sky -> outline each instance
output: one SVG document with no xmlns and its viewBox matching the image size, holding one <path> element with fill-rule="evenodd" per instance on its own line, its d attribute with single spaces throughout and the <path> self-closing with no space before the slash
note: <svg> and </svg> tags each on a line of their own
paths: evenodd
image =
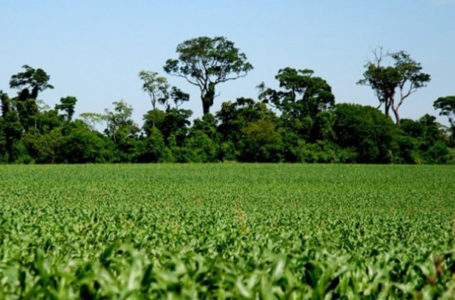
<svg viewBox="0 0 455 300">
<path fill-rule="evenodd" d="M 451 0 L 268 0 L 130 0 L 126 1 L 108 0 L 0 0 L 0 89 L 15 95 L 16 91 L 8 90 L 10 76 L 21 71 L 21 66 L 27 64 L 35 68 L 42 68 L 52 77 L 50 82 L 55 88 L 42 93 L 39 97 L 52 107 L 64 96 L 77 96 L 76 115 L 85 112 L 103 112 L 105 108 L 113 109 L 112 102 L 122 99 L 134 107 L 133 118 L 138 124 L 142 124 L 142 115 L 151 108 L 149 97 L 142 90 L 138 73 L 142 70 L 157 71 L 168 77 L 169 81 L 191 95 L 191 101 L 183 106 L 194 111 L 194 117 L 201 117 L 202 108 L 197 87 L 191 86 L 183 79 L 166 75 L 162 68 L 167 58 L 177 58 L 176 47 L 182 41 L 200 36 L 225 36 L 246 54 L 254 69 L 246 77 L 217 86 L 217 97 L 211 111 L 218 110 L 222 102 L 242 97 L 258 98 L 257 84 L 263 82 L 270 87 L 278 86 L 274 77 L 279 69 L 289 66 L 298 69 L 309 68 L 331 85 L 337 102 L 346 102 L 377 106 L 378 102 L 371 88 L 355 84 L 362 76 L 365 64 L 379 45 L 389 51 L 407 50 L 415 60 L 422 64 L 424 72 L 431 74 L 433 81 L 406 100 L 401 109 L 402 117 L 416 119 L 426 113 L 437 115 L 432 106 L 433 101 L 440 96 L 455 95 L 455 1 Z"/>
</svg>

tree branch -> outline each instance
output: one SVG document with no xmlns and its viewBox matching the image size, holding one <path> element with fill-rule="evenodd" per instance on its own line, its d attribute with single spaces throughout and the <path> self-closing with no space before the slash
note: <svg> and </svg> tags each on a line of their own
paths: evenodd
<svg viewBox="0 0 455 300">
<path fill-rule="evenodd" d="M 222 83 L 226 82 L 230 80 L 236 80 L 236 79 L 245 77 L 248 74 L 244 73 L 246 74 L 240 74 L 240 72 L 237 76 L 229 77 L 222 79 L 218 79 L 214 82 L 215 84 Z"/>
</svg>

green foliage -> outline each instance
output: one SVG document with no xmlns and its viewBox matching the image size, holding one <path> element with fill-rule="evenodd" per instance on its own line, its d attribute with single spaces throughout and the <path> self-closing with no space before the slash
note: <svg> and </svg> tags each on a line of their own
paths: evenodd
<svg viewBox="0 0 455 300">
<path fill-rule="evenodd" d="M 167 161 L 171 160 L 169 151 L 166 146 L 163 136 L 157 127 L 152 127 L 149 136 L 142 141 L 138 145 L 139 149 L 136 149 L 136 153 L 137 157 L 135 160 L 139 162 L 158 162 Z"/>
<path fill-rule="evenodd" d="M 337 134 L 336 140 L 337 144 L 344 148 L 351 148 L 357 153 L 357 157 L 356 161 L 364 163 L 366 162 L 387 163 L 393 160 L 392 154 L 396 147 L 396 138 L 397 130 L 390 118 L 384 115 L 378 110 L 372 107 L 358 105 L 356 104 L 337 104 L 335 110 L 335 118 L 334 129 Z"/>
<path fill-rule="evenodd" d="M 97 113 L 85 112 L 86 113 L 81 113 L 80 116 L 81 120 L 88 125 L 91 130 L 96 130 L 96 127 L 105 122 L 106 120 L 106 116 L 102 114 Z"/>
<path fill-rule="evenodd" d="M 114 111 L 106 110 L 104 118 L 106 120 L 107 126 L 105 130 L 106 135 L 111 139 L 115 146 L 114 162 L 130 162 L 135 154 L 136 141 L 137 142 L 136 136 L 139 131 L 138 127 L 131 118 L 132 112 L 133 111 L 132 107 L 122 100 L 114 102 Z"/>
<path fill-rule="evenodd" d="M 245 135 L 243 143 L 243 148 L 239 159 L 243 161 L 264 162 L 276 162 L 281 160 L 282 144 L 281 138 L 277 131 L 274 122 L 267 120 L 262 119 L 248 123 L 248 125 L 242 130 Z"/>
<path fill-rule="evenodd" d="M 450 160 L 450 157 L 449 150 L 446 144 L 440 141 L 438 141 L 433 145 L 425 152 L 426 160 L 427 162 L 440 164 L 445 163 Z"/>
<path fill-rule="evenodd" d="M 81 121 L 76 121 L 66 128 L 63 138 L 60 140 L 58 152 L 59 152 L 59 162 L 70 163 L 101 163 L 111 160 L 110 148 L 107 142 L 100 134 L 89 129 L 87 125 Z"/>
<path fill-rule="evenodd" d="M 382 53 L 382 48 L 375 50 L 375 58 L 365 65 L 365 71 L 362 79 L 357 83 L 360 84 L 370 86 L 376 94 L 381 105 L 384 105 L 384 112 L 388 117 L 390 109 L 394 113 L 396 124 L 400 124 L 400 117 L 399 110 L 401 106 L 408 97 L 419 89 L 426 86 L 431 79 L 430 75 L 422 72 L 422 67 L 420 63 L 412 59 L 410 55 L 405 51 L 401 51 L 385 54 Z M 387 66 L 382 65 L 387 58 L 392 59 L 392 64 Z"/>
<path fill-rule="evenodd" d="M 217 152 L 216 145 L 212 139 L 202 130 L 195 130 L 186 141 L 185 145 L 189 152 L 185 155 L 187 155 L 187 161 L 196 162 L 211 162 L 215 161 Z"/>
<path fill-rule="evenodd" d="M 420 157 L 420 153 L 418 150 L 419 143 L 418 140 L 408 135 L 399 133 L 397 136 L 398 154 L 394 158 L 394 163 L 400 163 L 413 164 L 422 162 L 423 159 Z"/>
<path fill-rule="evenodd" d="M 325 141 L 317 141 L 316 143 L 308 144 L 302 143 L 301 141 L 298 154 L 299 156 L 298 162 L 319 163 L 351 163 L 356 162 L 358 158 L 358 153 L 348 148 L 344 149 L 335 144 L 331 142 Z"/>
<path fill-rule="evenodd" d="M 67 121 L 71 121 L 75 111 L 75 107 L 77 100 L 77 98 L 72 96 L 66 96 L 68 97 L 63 97 L 60 99 L 60 103 L 55 106 L 55 109 L 58 110 L 62 111 L 64 114 L 64 116 Z"/>
<path fill-rule="evenodd" d="M 187 135 L 190 123 L 189 119 L 192 115 L 192 111 L 183 109 L 172 108 L 166 111 L 162 111 L 158 109 L 149 111 L 144 116 L 144 121 L 143 129 L 146 135 L 146 136 L 150 136 L 154 121 L 156 127 L 162 134 L 165 142 L 169 145 L 169 141 L 171 137 L 175 140 L 177 146 L 182 146 Z"/>
<path fill-rule="evenodd" d="M 419 153 L 419 155 L 423 161 L 430 163 L 442 163 L 450 161 L 450 155 L 446 143 L 446 137 L 443 129 L 440 124 L 436 122 L 436 118 L 427 114 L 416 121 L 406 119 L 402 121 L 400 128 L 403 131 L 414 140 L 415 149 L 414 151 Z"/>
<path fill-rule="evenodd" d="M 455 96 L 448 96 L 444 97 L 441 97 L 434 101 L 434 108 L 440 110 L 439 114 L 442 115 L 447 116 L 450 125 L 452 142 L 455 146 Z"/>
<path fill-rule="evenodd" d="M 2 118 L 2 127 L 4 135 L 5 145 L 5 151 L 8 157 L 8 162 L 10 163 L 15 162 L 18 157 L 18 151 L 17 147 L 20 142 L 21 136 L 22 138 L 23 128 L 18 115 L 15 110 L 7 111 Z"/>
<path fill-rule="evenodd" d="M 24 142 L 29 154 L 33 157 L 36 163 L 56 163 L 60 159 L 59 154 L 60 143 L 64 140 L 61 130 L 57 129 L 49 132 L 50 133 L 43 134 L 35 133 L 37 134 L 26 133 L 23 138 L 23 142 Z"/>
<path fill-rule="evenodd" d="M 142 88 L 144 92 L 148 93 L 150 97 L 153 110 L 157 109 L 156 108 L 156 104 L 158 103 L 162 104 L 166 104 L 168 100 L 169 96 L 169 85 L 165 77 L 161 76 L 156 72 L 146 71 L 141 71 L 139 74 L 140 79 L 144 82 Z"/>
<path fill-rule="evenodd" d="M 219 124 L 217 130 L 220 135 L 221 140 L 225 142 L 222 151 L 227 151 L 228 155 L 227 160 L 232 160 L 234 156 L 242 160 L 246 160 L 253 159 L 250 161 L 264 160 L 269 154 L 264 153 L 258 156 L 257 153 L 252 153 L 262 142 L 257 143 L 255 136 L 260 135 L 261 128 L 258 127 L 258 124 L 254 125 L 254 123 L 260 121 L 269 127 L 264 130 L 275 132 L 277 118 L 273 112 L 266 107 L 265 103 L 256 102 L 252 99 L 248 98 L 239 98 L 234 102 L 224 102 L 221 109 L 216 115 Z M 278 160 L 277 154 L 274 154 L 274 161 Z M 242 153 L 245 149 L 249 153 Z M 269 151 L 264 149 L 267 153 Z"/>
<path fill-rule="evenodd" d="M 0 166 L 0 221 L 2 232 L 0 275 L 0 298 L 7 299 L 328 299 L 402 299 L 407 298 L 452 299 L 455 288 L 453 277 L 455 263 L 453 221 L 455 202 L 453 191 L 455 172 L 454 166 L 399 166 L 230 164 L 180 165 Z"/>
<path fill-rule="evenodd" d="M 320 112 L 331 108 L 334 104 L 335 98 L 331 91 L 331 88 L 325 80 L 320 77 L 313 77 L 314 71 L 308 69 L 298 70 L 288 67 L 278 71 L 278 73 L 275 77 L 279 82 L 280 87 L 283 90 L 278 91 L 261 86 L 263 90 L 260 97 L 265 103 L 269 103 L 281 111 L 285 117 L 299 119 L 308 116 L 315 116 Z"/>
<path fill-rule="evenodd" d="M 233 42 L 228 40 L 224 37 L 200 37 L 187 40 L 178 45 L 176 50 L 179 56 L 178 59 L 168 59 L 163 69 L 169 74 L 185 78 L 191 84 L 196 86 L 200 89 L 203 108 L 203 113 L 207 114 L 214 102 L 216 85 L 230 80 L 234 80 L 245 76 L 253 67 L 247 60 L 246 55 L 236 48 Z"/>
<path fill-rule="evenodd" d="M 24 65 L 24 71 L 11 76 L 10 87 L 18 90 L 18 96 L 11 98 L 0 90 L 1 109 L 0 124 L 0 163 L 31 163 L 142 162 L 210 162 L 227 161 L 262 162 L 353 163 L 455 163 L 455 147 L 453 119 L 453 97 L 440 97 L 433 105 L 441 114 L 449 117 L 452 134 L 431 115 L 425 115 L 418 120 L 400 120 L 398 110 L 408 96 L 429 82 L 431 76 L 422 72 L 422 66 L 403 51 L 387 54 L 377 53 L 375 60 L 367 64 L 363 79 L 359 83 L 371 86 L 377 94 L 381 104 L 385 104 L 385 115 L 370 107 L 349 104 L 335 105 L 335 97 L 330 86 L 325 79 L 315 76 L 313 70 L 288 67 L 280 69 L 275 77 L 279 85 L 276 90 L 260 84 L 259 102 L 251 98 L 240 97 L 233 101 L 223 102 L 220 110 L 212 115 L 209 111 L 216 97 L 215 88 L 218 84 L 245 76 L 252 68 L 245 55 L 230 41 L 223 37 L 199 37 L 185 41 L 177 46 L 178 59 L 169 59 L 163 67 L 167 73 L 185 78 L 190 83 L 199 87 L 203 106 L 203 116 L 194 118 L 192 111 L 179 107 L 190 99 L 189 94 L 169 84 L 166 78 L 153 71 L 141 71 L 142 90 L 150 96 L 152 109 L 144 114 L 142 127 L 132 120 L 133 107 L 122 100 L 116 101 L 112 110 L 106 108 L 104 113 L 85 112 L 79 115 L 79 119 L 73 120 L 77 99 L 72 96 L 62 97 L 53 110 L 38 97 L 39 93 L 54 86 L 49 84 L 50 76 L 43 70 Z M 389 109 L 394 112 L 397 126 L 388 119 Z M 383 64 L 389 58 L 389 64 Z"/>
<path fill-rule="evenodd" d="M 43 91 L 47 89 L 53 89 L 53 85 L 49 84 L 50 77 L 42 68 L 35 69 L 27 65 L 22 66 L 24 71 L 16 74 L 11 77 L 10 84 L 10 88 L 20 89 L 19 96 L 19 100 L 35 99 L 35 101 L 38 97 L 39 92 Z"/>
<path fill-rule="evenodd" d="M 281 112 L 280 118 L 283 126 L 296 133 L 302 138 L 310 142 L 314 142 L 322 138 L 334 137 L 331 132 L 331 120 L 330 115 L 326 113 L 332 108 L 335 102 L 335 98 L 332 93 L 330 85 L 323 78 L 313 76 L 314 72 L 308 69 L 298 70 L 288 67 L 281 69 L 275 77 L 279 82 L 280 90 L 276 90 L 269 88 L 265 88 L 264 83 L 259 86 L 261 92 L 259 96 L 261 101 L 268 104 L 277 109 Z"/>
</svg>

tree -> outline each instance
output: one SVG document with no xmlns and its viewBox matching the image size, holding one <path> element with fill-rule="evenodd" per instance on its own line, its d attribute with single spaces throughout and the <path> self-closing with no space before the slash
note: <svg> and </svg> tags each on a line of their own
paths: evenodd
<svg viewBox="0 0 455 300">
<path fill-rule="evenodd" d="M 177 46 L 176 50 L 179 55 L 178 59 L 167 59 L 164 69 L 167 73 L 184 78 L 191 84 L 197 86 L 200 90 L 203 109 L 203 113 L 207 114 L 214 102 L 216 85 L 245 76 L 253 67 L 247 60 L 247 56 L 234 46 L 233 42 L 228 40 L 224 37 L 198 37 L 198 38 L 187 40 Z"/>
<path fill-rule="evenodd" d="M 8 154 L 8 162 L 11 163 L 16 160 L 17 156 L 16 146 L 20 140 L 23 132 L 23 128 L 20 122 L 19 116 L 12 106 L 11 101 L 7 94 L 1 91 L 0 92 L 0 96 L 2 112 L 2 121 L 3 125 L 1 127 L 4 136 L 5 142 L 6 153 Z"/>
<path fill-rule="evenodd" d="M 426 114 L 418 120 L 403 119 L 400 126 L 401 131 L 405 133 L 407 136 L 411 137 L 415 140 L 416 146 L 419 152 L 425 156 L 425 153 L 433 146 L 439 142 L 445 143 L 446 137 L 441 125 L 436 121 L 436 117 Z"/>
<path fill-rule="evenodd" d="M 161 162 L 166 159 L 165 154 L 169 151 L 166 147 L 163 136 L 158 128 L 152 126 L 150 134 L 145 140 L 138 144 L 139 148 L 136 155 L 135 160 L 139 162 Z"/>
<path fill-rule="evenodd" d="M 169 92 L 170 85 L 168 83 L 166 78 L 162 76 L 159 76 L 157 72 L 141 71 L 139 74 L 139 76 L 143 82 L 143 90 L 148 93 L 151 99 L 152 105 L 152 112 L 155 112 L 150 114 L 151 115 L 152 127 L 155 127 L 156 120 L 156 104 L 159 103 L 165 106 L 166 111 L 170 111 L 171 107 L 169 102 L 169 98 L 172 98 L 176 109 L 184 102 L 188 101 L 190 96 L 186 93 L 182 91 L 178 88 L 173 86 Z"/>
<path fill-rule="evenodd" d="M 111 138 L 114 143 L 116 148 L 115 161 L 118 162 L 131 161 L 132 157 L 133 157 L 137 139 L 137 134 L 139 131 L 138 127 L 131 118 L 133 108 L 122 100 L 112 102 L 114 103 L 114 111 L 105 110 L 105 118 L 107 123 L 107 127 L 105 131 L 106 135 Z"/>
<path fill-rule="evenodd" d="M 259 86 L 262 90 L 259 98 L 264 102 L 270 104 L 284 113 L 292 116 L 298 118 L 310 115 L 314 116 L 321 111 L 325 110 L 333 106 L 335 97 L 332 93 L 330 85 L 325 80 L 320 77 L 313 77 L 314 71 L 309 69 L 297 70 L 293 68 L 287 67 L 283 69 L 280 69 L 275 77 L 279 81 L 279 85 L 282 90 L 278 91 L 269 88 L 265 89 L 262 84 Z"/>
<path fill-rule="evenodd" d="M 239 159 L 243 161 L 266 162 L 275 162 L 281 160 L 282 145 L 282 141 L 280 136 L 276 129 L 275 122 L 268 120 L 261 119 L 256 121 L 248 123 L 248 124 L 242 131 L 245 135 L 243 148 Z"/>
<path fill-rule="evenodd" d="M 131 128 L 136 126 L 131 118 L 133 109 L 132 107 L 122 100 L 112 102 L 114 105 L 114 111 L 105 110 L 105 116 L 107 123 L 106 134 L 112 138 L 114 142 L 117 140 L 118 134 L 122 129 L 126 127 Z M 138 130 L 132 130 L 136 132 Z"/>
<path fill-rule="evenodd" d="M 33 158 L 35 163 L 54 163 L 60 159 L 61 161 L 61 153 L 59 149 L 60 144 L 64 137 L 62 134 L 61 128 L 57 128 L 53 130 L 44 134 L 34 133 L 26 133 L 23 137 L 23 141 L 26 147 L 28 152 Z M 70 132 L 66 132 L 66 135 Z"/>
<path fill-rule="evenodd" d="M 199 130 L 194 130 L 191 134 L 185 141 L 186 158 L 190 161 L 195 162 L 211 162 L 215 161 L 216 155 L 216 145 L 212 139 L 205 133 Z"/>
<path fill-rule="evenodd" d="M 170 95 L 173 100 L 176 109 L 177 109 L 185 102 L 189 101 L 190 97 L 190 95 L 189 94 L 182 91 L 178 88 L 174 86 L 171 90 Z M 165 109 L 168 110 L 170 109 L 170 105 L 169 104 L 168 107 Z"/>
<path fill-rule="evenodd" d="M 149 94 L 151 101 L 153 110 L 155 110 L 157 103 L 163 104 L 167 102 L 169 95 L 168 88 L 169 90 L 169 85 L 165 77 L 161 76 L 156 72 L 148 71 L 141 71 L 139 74 L 140 79 L 144 82 L 142 87 L 143 91 Z"/>
<path fill-rule="evenodd" d="M 223 102 L 221 109 L 216 115 L 216 117 L 219 122 L 218 131 L 221 135 L 223 141 L 227 142 L 231 142 L 236 145 L 238 145 L 243 136 L 243 130 L 250 122 L 254 122 L 262 119 L 267 120 L 276 121 L 276 116 L 264 103 L 256 102 L 251 98 L 237 98 L 235 102 Z"/>
<path fill-rule="evenodd" d="M 191 110 L 180 109 L 172 108 L 166 111 L 156 110 L 155 111 L 151 110 L 144 115 L 144 124 L 142 129 L 148 137 L 152 134 L 152 129 L 156 127 L 161 133 L 163 137 L 165 142 L 168 144 L 170 137 L 174 138 L 176 142 L 179 146 L 183 144 L 183 141 L 187 134 L 188 127 L 191 123 L 189 119 L 192 114 Z M 152 125 L 153 121 L 151 120 L 155 120 L 155 127 Z"/>
<path fill-rule="evenodd" d="M 60 110 L 64 112 L 64 117 L 65 117 L 67 121 L 71 121 L 73 114 L 74 116 L 75 109 L 75 105 L 77 101 L 77 98 L 72 96 L 68 96 L 66 97 L 62 97 L 60 100 L 60 104 L 55 105 L 55 110 Z"/>
<path fill-rule="evenodd" d="M 21 139 L 23 133 L 23 129 L 16 111 L 12 110 L 5 114 L 3 118 L 4 125 L 3 128 L 6 141 L 5 145 L 8 156 L 8 162 L 11 163 L 15 161 L 17 157 L 17 146 Z"/>
<path fill-rule="evenodd" d="M 322 112 L 331 109 L 334 105 L 335 99 L 330 86 L 322 77 L 313 76 L 314 71 L 307 69 L 299 70 L 287 67 L 283 69 L 280 69 L 275 77 L 279 82 L 280 90 L 276 90 L 269 88 L 265 88 L 264 84 L 258 85 L 261 91 L 259 98 L 264 102 L 279 110 L 282 113 L 280 117 L 285 126 L 306 139 L 315 140 L 320 134 L 316 131 L 318 127 L 315 124 L 318 114 Z"/>
<path fill-rule="evenodd" d="M 83 122 L 87 124 L 91 130 L 96 130 L 96 126 L 104 123 L 105 121 L 106 123 L 106 117 L 104 114 L 88 112 L 84 112 L 86 113 L 81 113 L 80 116 Z"/>
<path fill-rule="evenodd" d="M 11 102 L 7 94 L 0 90 L 0 97 L 2 113 L 2 117 L 6 117 L 5 116 L 11 109 Z"/>
<path fill-rule="evenodd" d="M 68 132 L 62 135 L 57 151 L 58 153 L 57 162 L 66 163 L 101 163 L 109 161 L 110 153 L 106 144 L 106 140 L 100 133 L 93 131 L 83 122 L 79 120 L 77 120 L 68 124 Z"/>
<path fill-rule="evenodd" d="M 6 153 L 7 155 L 6 144 L 5 127 L 6 125 L 4 119 L 6 114 L 9 110 L 10 103 L 7 94 L 0 90 L 1 111 L 2 113 L 0 116 L 0 162 L 2 162 L 4 157 Z"/>
<path fill-rule="evenodd" d="M 397 145 L 395 144 L 397 129 L 392 120 L 381 113 L 378 109 L 368 106 L 363 106 L 355 104 L 348 104 L 345 103 L 336 105 L 335 110 L 335 120 L 333 128 L 336 134 L 336 141 L 338 145 L 346 149 L 353 149 L 357 154 L 356 161 L 360 163 L 388 163 L 392 161 L 393 157 L 392 155 Z"/>
<path fill-rule="evenodd" d="M 433 105 L 435 109 L 439 109 L 440 110 L 439 115 L 443 116 L 441 115 L 447 116 L 449 121 L 452 133 L 452 139 L 455 139 L 455 96 L 448 96 L 444 97 L 441 97 L 436 100 L 435 101 Z"/>
<path fill-rule="evenodd" d="M 21 72 L 12 76 L 10 82 L 10 88 L 13 88 L 21 90 L 19 94 L 20 100 L 33 99 L 37 99 L 39 92 L 43 91 L 46 89 L 53 89 L 53 85 L 49 84 L 50 77 L 42 68 L 35 69 L 27 65 L 25 65 L 21 68 L 25 69 L 24 72 Z"/>
<path fill-rule="evenodd" d="M 36 127 L 36 116 L 39 112 L 39 108 L 37 103 L 38 93 L 48 88 L 52 89 L 54 87 L 49 83 L 50 77 L 43 69 L 35 69 L 27 65 L 23 66 L 24 71 L 12 76 L 10 82 L 10 88 L 17 89 L 19 90 L 17 98 L 12 99 L 12 103 L 15 107 L 20 119 L 22 125 L 27 132 L 31 127 Z"/>
<path fill-rule="evenodd" d="M 399 109 L 407 98 L 421 88 L 426 86 L 431 79 L 430 75 L 422 72 L 422 67 L 420 63 L 412 59 L 408 53 L 404 51 L 400 51 L 384 55 L 381 48 L 376 50 L 374 59 L 365 65 L 366 69 L 361 80 L 358 81 L 358 84 L 370 86 L 375 92 L 380 103 L 379 108 L 383 103 L 385 108 L 384 112 L 388 116 L 391 109 L 394 115 L 396 124 L 400 124 L 400 118 Z M 382 62 L 388 58 L 392 59 L 393 64 L 388 66 L 383 66 Z M 396 95 L 399 90 L 398 100 Z"/>
</svg>

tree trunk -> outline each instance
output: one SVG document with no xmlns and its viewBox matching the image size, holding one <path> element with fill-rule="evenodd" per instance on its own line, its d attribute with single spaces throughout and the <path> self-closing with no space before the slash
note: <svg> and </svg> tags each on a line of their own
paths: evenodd
<svg viewBox="0 0 455 300">
<path fill-rule="evenodd" d="M 211 106 L 213 105 L 215 96 L 215 84 L 213 83 L 209 83 L 208 90 L 204 93 L 201 96 L 201 98 L 203 106 L 203 113 L 204 115 L 208 114 Z"/>
<path fill-rule="evenodd" d="M 210 111 L 210 107 L 209 102 L 203 100 L 203 114 L 205 115 L 209 113 Z"/>
<path fill-rule="evenodd" d="M 152 101 L 152 127 L 155 128 L 156 111 L 156 100 L 153 96 Z"/>
<path fill-rule="evenodd" d="M 384 102 L 385 104 L 384 112 L 386 116 L 389 116 L 390 102 L 387 100 Z"/>
<path fill-rule="evenodd" d="M 10 137 L 7 137 L 6 140 L 6 146 L 5 144 L 6 151 L 8 155 L 8 163 L 14 163 L 13 142 Z"/>
<path fill-rule="evenodd" d="M 400 108 L 396 107 L 398 108 L 393 108 L 392 106 L 392 110 L 393 112 L 395 117 L 395 121 L 396 125 L 399 125 L 400 123 L 400 118 L 398 109 Z"/>
<path fill-rule="evenodd" d="M 34 86 L 32 90 L 31 97 L 31 98 L 36 100 L 38 98 L 38 94 L 39 90 L 38 86 Z"/>
</svg>

